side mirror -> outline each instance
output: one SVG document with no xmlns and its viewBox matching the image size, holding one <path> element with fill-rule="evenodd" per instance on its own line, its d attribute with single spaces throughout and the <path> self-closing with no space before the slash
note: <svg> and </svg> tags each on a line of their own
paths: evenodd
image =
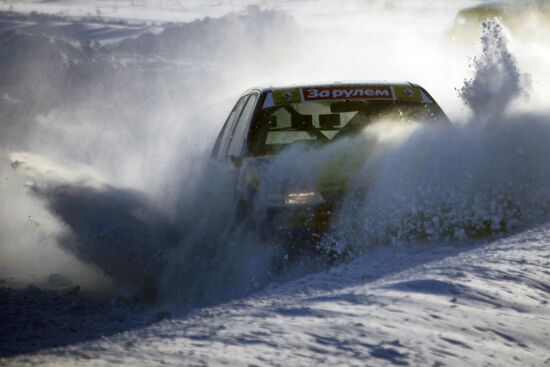
<svg viewBox="0 0 550 367">
<path fill-rule="evenodd" d="M 234 166 L 238 168 L 242 166 L 243 162 L 243 158 L 232 155 L 229 157 L 231 162 Z"/>
</svg>

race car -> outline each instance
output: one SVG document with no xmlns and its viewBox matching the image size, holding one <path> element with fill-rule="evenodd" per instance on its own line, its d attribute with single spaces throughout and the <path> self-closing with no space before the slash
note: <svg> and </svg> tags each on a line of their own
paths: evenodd
<svg viewBox="0 0 550 367">
<path fill-rule="evenodd" d="M 311 151 L 320 151 L 336 144 L 345 142 L 344 146 L 368 126 L 382 119 L 405 122 L 434 123 L 450 122 L 440 107 L 425 89 L 413 83 L 338 83 L 281 87 L 269 87 L 253 88 L 243 93 L 231 111 L 215 143 L 211 157 L 226 167 L 234 178 L 234 188 L 237 218 L 252 220 L 269 235 L 298 236 L 316 241 L 322 236 L 330 222 L 332 214 L 339 209 L 354 171 L 361 163 L 347 155 L 342 159 L 323 159 L 316 163 L 324 166 L 314 180 L 292 180 L 296 173 L 270 169 L 270 165 L 283 154 L 292 154 L 287 160 L 303 163 L 298 170 L 304 171 L 303 166 L 313 165 L 311 157 L 306 158 L 302 151 L 291 151 L 297 146 L 306 146 Z M 365 148 L 360 155 L 368 155 L 368 144 L 360 142 Z"/>
</svg>

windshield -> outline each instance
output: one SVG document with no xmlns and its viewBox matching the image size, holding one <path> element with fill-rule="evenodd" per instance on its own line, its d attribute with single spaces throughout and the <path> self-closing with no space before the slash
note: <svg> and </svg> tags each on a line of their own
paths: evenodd
<svg viewBox="0 0 550 367">
<path fill-rule="evenodd" d="M 358 134 L 368 125 L 383 120 L 405 122 L 418 122 L 433 121 L 446 118 L 439 106 L 434 103 L 426 103 L 415 101 L 378 100 L 329 100 L 331 101 L 303 102 L 266 106 L 258 114 L 251 133 L 250 148 L 253 155 L 262 156 L 275 154 L 293 143 L 304 142 L 321 145 L 345 136 L 352 136 Z"/>
</svg>

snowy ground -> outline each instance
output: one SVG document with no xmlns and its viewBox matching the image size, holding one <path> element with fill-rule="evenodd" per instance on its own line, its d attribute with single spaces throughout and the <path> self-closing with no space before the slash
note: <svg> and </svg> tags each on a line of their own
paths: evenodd
<svg viewBox="0 0 550 367">
<path fill-rule="evenodd" d="M 448 32 L 459 9 L 480 2 L 310 1 L 34 1 L 0 1 L 0 32 L 0 365 L 325 365 L 550 366 L 550 192 L 548 163 L 550 131 L 547 66 L 550 52 L 544 38 L 493 26 L 484 34 L 483 54 L 476 38 L 473 44 L 453 44 Z M 328 268 L 304 269 L 282 281 L 264 277 L 262 245 L 249 233 L 237 233 L 228 244 L 216 242 L 224 223 L 224 193 L 205 167 L 209 150 L 236 96 L 251 85 L 354 79 L 412 80 L 425 86 L 458 124 L 443 130 L 420 129 L 399 144 L 390 139 L 372 163 L 384 168 L 373 186 L 371 205 L 352 206 L 340 216 L 341 244 L 363 253 L 352 261 Z M 514 229 L 480 240 L 467 239 L 465 227 L 500 229 L 502 219 L 515 224 Z M 162 296 L 152 306 L 135 297 L 144 280 L 156 282 Z M 420 243 L 415 237 L 421 229 L 429 240 Z M 461 90 L 468 109 L 455 91 Z"/>
<path fill-rule="evenodd" d="M 37 312 L 15 322 L 5 313 L 16 310 L 9 302 L 17 302 L 18 297 L 5 296 L 0 313 L 9 327 L 14 329 L 11 339 L 2 341 L 3 353 L 25 350 L 26 354 L 0 360 L 3 365 L 49 365 L 53 366 L 98 365 L 275 365 L 441 365 L 454 366 L 473 365 L 542 366 L 550 363 L 550 226 L 545 226 L 486 243 L 429 246 L 423 245 L 377 249 L 355 261 L 284 284 L 274 285 L 255 295 L 154 323 L 153 317 L 129 321 L 132 316 L 109 312 L 109 317 L 78 312 L 61 309 L 45 319 L 40 312 L 42 305 L 35 305 Z M 74 344 L 73 330 L 82 327 L 88 331 L 87 341 Z M 60 334 L 38 331 L 55 327 Z M 33 301 L 42 303 L 43 298 L 38 297 Z"/>
</svg>

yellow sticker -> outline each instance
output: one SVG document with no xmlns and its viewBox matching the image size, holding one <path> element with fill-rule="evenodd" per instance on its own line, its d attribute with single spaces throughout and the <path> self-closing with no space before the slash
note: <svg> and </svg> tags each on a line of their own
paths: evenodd
<svg viewBox="0 0 550 367">
<path fill-rule="evenodd" d="M 415 87 L 407 86 L 395 86 L 394 89 L 395 89 L 396 99 L 398 100 L 411 101 L 422 102 L 422 95 L 420 89 Z"/>
<path fill-rule="evenodd" d="M 298 103 L 302 101 L 301 95 L 300 93 L 300 89 L 296 88 L 288 89 L 275 90 L 273 93 L 274 103 L 277 105 L 281 105 L 291 103 Z"/>
</svg>

